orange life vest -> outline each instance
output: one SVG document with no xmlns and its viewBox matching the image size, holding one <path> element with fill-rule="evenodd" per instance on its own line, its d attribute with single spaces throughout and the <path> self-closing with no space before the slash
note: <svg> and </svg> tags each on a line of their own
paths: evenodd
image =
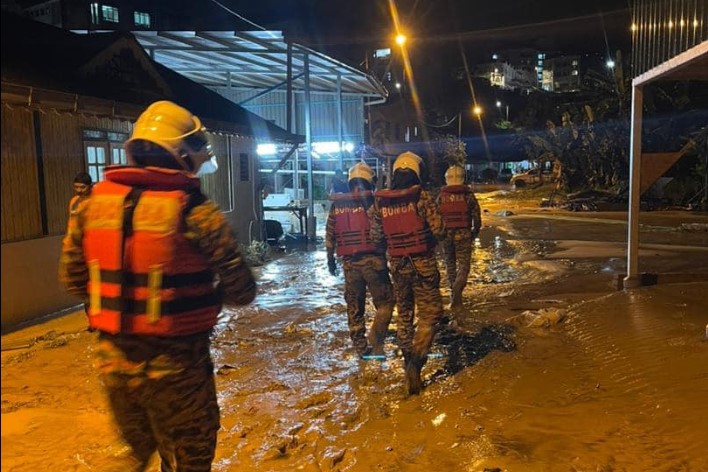
<svg viewBox="0 0 708 472">
<path fill-rule="evenodd" d="M 181 336 L 210 330 L 214 326 L 221 307 L 220 297 L 216 294 L 213 283 L 214 277 L 205 257 L 184 237 L 184 220 L 189 202 L 189 189 L 199 190 L 199 180 L 181 172 L 154 168 L 113 167 L 106 170 L 106 180 L 95 185 L 86 212 L 83 243 L 89 274 L 89 326 L 104 332 L 164 336 Z"/>
<path fill-rule="evenodd" d="M 364 191 L 355 195 L 351 193 L 334 193 L 330 195 L 330 199 L 333 203 L 333 208 L 335 224 L 336 251 L 339 256 L 350 256 L 362 254 L 383 253 L 383 250 L 373 243 L 370 237 L 370 223 L 367 213 L 366 199 L 373 199 L 373 191 Z"/>
<path fill-rule="evenodd" d="M 441 188 L 439 199 L 439 204 L 440 212 L 446 227 L 450 229 L 465 228 L 469 229 L 472 222 L 468 206 L 468 196 L 471 190 L 465 185 L 449 185 Z"/>
<path fill-rule="evenodd" d="M 417 211 L 417 204 L 420 197 L 421 187 L 416 185 L 406 189 L 398 190 L 381 190 L 375 193 L 381 211 L 383 230 L 386 236 L 389 255 L 393 257 L 410 256 L 425 253 L 434 247 L 434 240 L 426 221 Z"/>
</svg>

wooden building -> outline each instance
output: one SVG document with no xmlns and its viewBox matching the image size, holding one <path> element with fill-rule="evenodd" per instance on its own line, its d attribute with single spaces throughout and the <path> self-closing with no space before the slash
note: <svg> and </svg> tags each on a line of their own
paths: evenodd
<svg viewBox="0 0 708 472">
<path fill-rule="evenodd" d="M 243 244 L 262 239 L 262 217 L 256 149 L 258 142 L 277 142 L 295 144 L 302 140 L 208 89 L 153 61 L 130 33 L 113 33 L 80 35 L 5 13 L 2 17 L 2 158 L 0 162 L 2 178 L 1 220 L 2 248 L 2 327 L 4 331 L 23 322 L 76 305 L 78 301 L 66 294 L 57 280 L 57 267 L 61 241 L 66 225 L 73 178 L 78 172 L 85 171 L 100 180 L 106 165 L 126 163 L 122 144 L 131 134 L 132 124 L 146 106 L 157 100 L 171 100 L 189 109 L 203 120 L 219 161 L 219 172 L 203 178 L 203 191 L 219 204 Z"/>
</svg>

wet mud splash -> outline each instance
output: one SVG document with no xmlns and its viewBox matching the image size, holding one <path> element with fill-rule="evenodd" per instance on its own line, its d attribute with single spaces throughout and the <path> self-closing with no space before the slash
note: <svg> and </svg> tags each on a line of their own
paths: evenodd
<svg viewBox="0 0 708 472">
<path fill-rule="evenodd" d="M 226 309 L 214 334 L 214 355 L 222 419 L 214 471 L 417 471 L 421 470 L 508 471 L 681 471 L 708 470 L 704 444 L 708 443 L 708 343 L 702 337 L 706 320 L 705 283 L 650 287 L 633 293 L 615 292 L 611 279 L 624 269 L 624 260 L 607 243 L 619 243 L 621 224 L 609 224 L 607 235 L 597 223 L 533 218 L 488 219 L 477 249 L 463 308 L 439 332 L 422 373 L 426 387 L 420 397 L 404 395 L 402 360 L 395 344 L 395 323 L 390 326 L 384 361 L 359 361 L 350 346 L 343 295 L 343 278 L 328 275 L 324 250 L 294 254 L 258 269 L 259 294 L 255 305 Z M 10 472 L 44 470 L 106 470 L 123 451 L 92 365 L 93 335 L 59 326 L 50 328 L 66 335 L 37 337 L 28 347 L 2 353 L 2 469 Z M 675 253 L 663 248 L 660 259 L 648 262 L 664 269 L 706 268 L 703 252 Z M 521 314 L 555 309 L 567 311 L 561 324 L 531 326 Z M 573 240 L 596 244 L 591 252 Z M 661 231 L 658 243 L 669 237 Z"/>
</svg>

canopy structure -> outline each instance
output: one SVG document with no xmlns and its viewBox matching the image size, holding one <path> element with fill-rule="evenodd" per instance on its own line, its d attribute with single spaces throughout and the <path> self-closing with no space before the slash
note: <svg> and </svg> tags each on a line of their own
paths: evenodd
<svg viewBox="0 0 708 472">
<path fill-rule="evenodd" d="M 156 61 L 202 84 L 209 86 L 227 86 L 258 89 L 265 89 L 281 86 L 287 78 L 287 68 L 290 57 L 292 70 L 297 74 L 290 79 L 294 90 L 304 90 L 305 55 L 309 57 L 310 92 L 335 92 L 341 79 L 341 93 L 351 93 L 377 99 L 384 99 L 387 95 L 385 88 L 370 75 L 319 52 L 287 40 L 281 31 L 132 31 L 140 43 Z"/>
<path fill-rule="evenodd" d="M 632 82 L 632 100 L 630 154 L 630 192 L 627 247 L 627 273 L 624 279 L 624 288 L 634 288 L 643 284 L 639 268 L 639 219 L 641 194 L 664 172 L 686 152 L 690 144 L 685 145 L 680 151 L 657 153 L 642 153 L 643 87 L 656 81 L 680 81 L 685 80 L 708 81 L 708 24 L 705 19 L 708 8 L 704 2 L 679 6 L 667 0 L 636 0 L 633 9 L 633 62 L 635 73 Z"/>
<path fill-rule="evenodd" d="M 314 239 L 313 142 L 313 106 L 312 94 L 334 94 L 336 103 L 332 113 L 317 114 L 319 128 L 323 121 L 336 124 L 337 144 L 341 169 L 344 160 L 343 117 L 343 96 L 356 97 L 366 105 L 384 103 L 389 93 L 375 77 L 317 51 L 288 40 L 281 31 L 132 31 L 134 35 L 153 60 L 203 85 L 220 92 L 238 90 L 250 92 L 234 101 L 241 105 L 252 103 L 281 88 L 285 90 L 285 102 L 281 107 L 282 125 L 289 132 L 293 131 L 295 93 L 302 96 L 303 123 L 297 134 L 304 134 L 307 165 L 307 192 L 309 204 L 308 236 Z M 287 152 L 279 167 L 292 155 L 297 166 L 298 152 Z"/>
</svg>

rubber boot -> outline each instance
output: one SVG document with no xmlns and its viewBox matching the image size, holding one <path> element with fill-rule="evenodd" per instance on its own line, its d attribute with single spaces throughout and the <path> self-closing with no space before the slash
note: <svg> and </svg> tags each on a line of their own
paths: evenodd
<svg viewBox="0 0 708 472">
<path fill-rule="evenodd" d="M 455 289 L 454 288 L 451 292 L 450 301 L 451 301 L 450 308 L 454 310 L 458 309 L 462 307 L 462 297 L 461 290 Z"/>
<path fill-rule="evenodd" d="M 423 363 L 423 359 L 417 354 L 409 354 L 406 359 L 405 366 L 406 384 L 409 395 L 417 395 L 421 392 L 423 385 L 421 377 L 421 371 Z"/>
</svg>

